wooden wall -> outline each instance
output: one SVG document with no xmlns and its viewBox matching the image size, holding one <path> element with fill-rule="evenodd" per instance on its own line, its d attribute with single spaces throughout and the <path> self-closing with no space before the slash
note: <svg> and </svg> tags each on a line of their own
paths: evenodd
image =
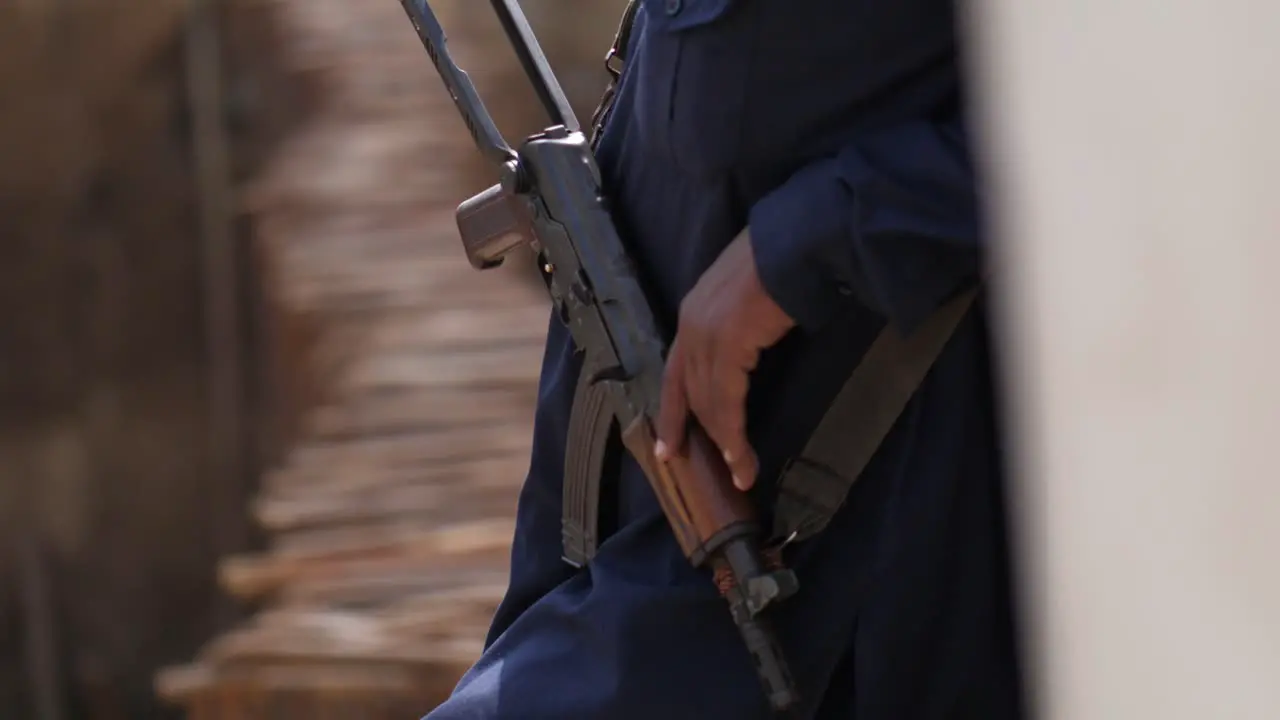
<svg viewBox="0 0 1280 720">
<path fill-rule="evenodd" d="M 246 473 L 216 477 L 208 452 L 208 367 L 220 351 L 206 341 L 203 274 L 186 88 L 181 3 L 116 1 L 92 3 L 6 3 L 0 7 L 0 529 L 0 714 L 7 718 L 39 717 L 52 707 L 63 717 L 140 718 L 159 716 L 149 685 L 154 667 L 192 653 L 199 643 L 234 619 L 234 608 L 215 590 L 215 559 L 254 544 L 243 509 L 269 428 L 245 423 Z M 225 20 L 241 30 L 232 57 L 226 123 L 233 133 L 235 177 L 248 178 L 305 103 L 272 86 L 269 27 L 264 11 L 247 2 L 226 9 Z M 237 364 L 257 350 L 261 336 L 247 311 L 236 325 Z M 261 409 L 261 384 L 245 384 L 244 405 Z M 250 269 L 240 249 L 242 274 Z"/>
<path fill-rule="evenodd" d="M 316 360 L 317 322 L 273 296 L 277 260 L 250 240 L 259 232 L 247 207 L 231 213 L 238 307 L 230 342 L 210 342 L 207 324 L 207 261 L 202 252 L 184 43 L 184 1 L 52 2 L 0 3 L 0 717 L 131 719 L 176 716 L 156 703 L 150 683 L 157 667 L 184 661 L 250 609 L 233 605 L 216 586 L 216 561 L 260 546 L 247 511 L 261 471 L 284 458 L 308 411 L 325 397 L 325 368 Z M 222 122 L 230 134 L 234 197 L 241 198 L 282 140 L 294 134 L 323 88 L 309 86 L 306 70 L 280 68 L 272 4 L 243 0 L 220 0 L 227 77 Z M 482 63 L 482 90 L 512 135 L 537 129 L 544 121 L 485 3 L 467 3 L 461 22 L 474 23 L 492 42 L 474 43 L 460 54 Z M 601 34 L 572 34 L 556 19 L 568 0 L 529 0 L 525 5 L 582 114 L 589 113 L 600 87 Z M 242 472 L 225 474 L 226 458 L 209 456 L 211 364 L 235 362 L 242 383 L 237 403 Z M 477 190 L 493 181 L 489 168 L 477 165 L 441 169 Z M 610 35 L 622 2 L 591 3 L 590 22 Z"/>
</svg>

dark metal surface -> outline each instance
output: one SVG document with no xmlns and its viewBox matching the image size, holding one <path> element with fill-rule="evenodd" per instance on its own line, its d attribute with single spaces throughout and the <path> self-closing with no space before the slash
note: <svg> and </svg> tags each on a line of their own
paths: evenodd
<svg viewBox="0 0 1280 720">
<path fill-rule="evenodd" d="M 514 154 L 498 129 L 493 119 L 481 101 L 475 88 L 468 75 L 456 65 L 447 51 L 447 38 L 441 25 L 426 0 L 400 0 L 404 9 L 458 109 L 470 134 L 485 157 L 497 163 L 503 163 L 513 158 Z"/>
</svg>

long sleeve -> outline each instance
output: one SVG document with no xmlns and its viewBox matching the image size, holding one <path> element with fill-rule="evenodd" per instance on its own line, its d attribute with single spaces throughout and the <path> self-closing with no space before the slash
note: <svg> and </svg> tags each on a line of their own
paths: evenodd
<svg viewBox="0 0 1280 720">
<path fill-rule="evenodd" d="M 802 168 L 751 208 L 749 219 L 753 248 L 763 284 L 772 297 L 803 329 L 816 329 L 860 303 L 908 328 L 977 277 L 981 262 L 979 207 L 965 130 L 959 118 L 942 122 L 922 121 L 896 126 L 860 139 L 837 153 Z"/>
</svg>

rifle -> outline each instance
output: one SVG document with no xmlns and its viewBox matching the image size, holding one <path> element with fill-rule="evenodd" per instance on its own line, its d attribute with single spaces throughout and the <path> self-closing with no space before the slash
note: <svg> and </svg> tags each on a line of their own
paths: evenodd
<svg viewBox="0 0 1280 720">
<path fill-rule="evenodd" d="M 732 485 L 731 474 L 718 449 L 702 429 L 691 421 L 685 454 L 665 463 L 655 460 L 653 420 L 658 412 L 666 349 L 655 315 L 610 214 L 592 149 L 515 0 L 490 1 L 553 124 L 512 149 L 501 135 L 469 79 L 447 53 L 445 33 L 426 0 L 400 0 L 481 153 L 499 167 L 500 183 L 461 203 L 455 215 L 468 261 L 478 270 L 497 267 L 511 250 L 527 245 L 533 249 L 554 306 L 584 358 L 585 381 L 601 389 L 621 432 L 623 444 L 641 466 L 686 557 L 693 565 L 710 569 L 756 667 L 772 709 L 782 713 L 799 700 L 789 671 L 765 609 L 797 592 L 795 573 L 765 558 L 759 540 L 761 529 L 749 499 Z"/>
</svg>

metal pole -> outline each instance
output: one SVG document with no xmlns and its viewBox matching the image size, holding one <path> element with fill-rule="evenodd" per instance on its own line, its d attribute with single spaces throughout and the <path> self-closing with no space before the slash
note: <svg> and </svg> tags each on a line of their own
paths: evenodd
<svg viewBox="0 0 1280 720">
<path fill-rule="evenodd" d="M 217 0 L 188 0 L 186 55 L 188 97 L 193 123 L 192 141 L 196 173 L 203 280 L 204 314 L 209 370 L 207 381 L 209 420 L 208 449 L 212 478 L 214 539 L 219 549 L 226 550 L 238 540 L 238 523 L 234 522 L 244 511 L 238 505 L 246 468 L 242 421 L 243 383 L 241 363 L 240 292 L 233 222 L 234 212 L 229 143 L 224 124 L 223 78 Z"/>
</svg>

